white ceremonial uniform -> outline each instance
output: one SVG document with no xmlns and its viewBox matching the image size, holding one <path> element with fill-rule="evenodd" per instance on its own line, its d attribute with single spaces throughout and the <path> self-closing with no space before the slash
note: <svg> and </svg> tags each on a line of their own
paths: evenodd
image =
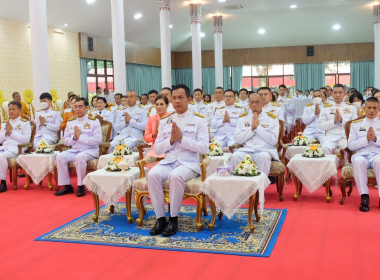
<svg viewBox="0 0 380 280">
<path fill-rule="evenodd" d="M 68 164 L 75 161 L 78 187 L 82 185 L 86 174 L 87 161 L 99 157 L 99 146 L 102 142 L 102 135 L 101 126 L 99 120 L 92 116 L 86 115 L 80 118 L 76 117 L 71 118 L 68 122 L 64 133 L 63 142 L 66 146 L 71 146 L 71 149 L 62 152 L 58 154 L 56 159 L 58 175 L 58 185 L 70 185 L 70 178 Z M 73 138 L 75 125 L 82 131 L 79 139 L 75 140 Z"/>
<path fill-rule="evenodd" d="M 273 102 L 269 102 L 268 104 L 264 105 L 263 109 L 262 109 L 264 113 L 268 113 L 268 112 L 272 113 L 280 120 L 285 122 L 284 113 L 281 105 L 277 103 Z"/>
<path fill-rule="evenodd" d="M 209 104 L 205 104 L 204 101 L 199 101 L 201 102 L 194 102 L 194 103 L 196 106 L 198 110 L 198 114 L 199 113 L 206 116 L 207 115 L 208 105 Z"/>
<path fill-rule="evenodd" d="M 233 153 L 230 161 L 234 168 L 244 159 L 246 155 L 250 155 L 260 171 L 264 172 L 268 176 L 270 169 L 272 159 L 279 160 L 278 153 L 275 146 L 278 140 L 279 132 L 279 122 L 277 118 L 274 114 L 261 112 L 259 116 L 259 125 L 256 129 L 252 130 L 251 127 L 253 114 L 251 110 L 250 112 L 239 118 L 235 136 L 235 143 L 239 144 L 244 146 Z"/>
<path fill-rule="evenodd" d="M 113 111 L 116 111 L 122 109 L 123 105 L 122 107 L 122 104 L 117 105 L 117 104 L 111 107 L 112 112 Z"/>
<path fill-rule="evenodd" d="M 247 100 L 242 100 L 238 99 L 238 102 L 236 104 L 241 107 L 246 108 L 244 109 L 250 110 L 249 107 L 249 98 L 245 99 Z"/>
<path fill-rule="evenodd" d="M 30 141 L 31 135 L 31 127 L 30 122 L 23 118 L 19 117 L 15 119 L 10 119 L 9 121 L 13 128 L 11 134 L 6 136 L 5 134 L 6 126 L 6 122 L 2 123 L 0 131 L 0 143 L 2 143 L 2 146 L 0 146 L 0 180 L 6 180 L 7 176 L 8 167 L 8 163 L 7 159 L 17 157 L 18 153 L 18 145 L 26 143 Z"/>
<path fill-rule="evenodd" d="M 138 143 L 138 141 L 142 139 L 144 130 L 146 126 L 147 120 L 147 111 L 139 106 L 141 105 L 136 105 L 132 107 L 127 106 L 120 110 L 116 119 L 115 126 L 116 135 L 117 134 L 111 142 L 111 146 L 110 153 L 120 143 L 128 145 L 132 150 Z M 127 113 L 132 117 L 128 124 L 125 123 L 125 113 Z"/>
<path fill-rule="evenodd" d="M 152 104 L 148 102 L 148 103 L 144 105 L 145 104 L 140 104 L 142 108 L 148 111 L 150 108 L 150 107 L 154 106 Z"/>
<path fill-rule="evenodd" d="M 150 113 L 148 110 L 149 116 L 153 116 L 157 114 L 155 106 L 153 105 L 150 109 Z M 167 113 L 171 113 L 176 111 L 174 109 L 172 103 L 169 103 L 167 110 Z"/>
<path fill-rule="evenodd" d="M 216 110 L 213 118 L 210 125 L 210 129 L 216 130 L 214 138 L 217 144 L 218 143 L 223 147 L 227 147 L 231 146 L 235 143 L 234 139 L 236 128 L 239 118 L 245 111 L 245 109 L 235 104 L 229 106 L 225 106 L 221 107 Z M 231 122 L 223 122 L 224 117 L 227 110 Z"/>
<path fill-rule="evenodd" d="M 63 120 L 60 112 L 58 109 L 54 109 L 50 107 L 46 110 L 39 110 L 36 114 L 35 120 L 36 126 L 36 134 L 34 138 L 34 147 L 38 146 L 41 140 L 44 139 L 47 143 L 52 144 L 56 144 L 58 139 L 58 134 L 57 134 L 60 130 L 60 126 Z M 46 121 L 46 125 L 42 126 L 39 119 L 40 116 L 44 117 Z"/>
<path fill-rule="evenodd" d="M 185 188 L 185 182 L 190 179 L 197 177 L 200 173 L 200 154 L 208 154 L 209 138 L 207 122 L 205 118 L 197 113 L 193 113 L 188 110 L 183 114 L 174 113 L 170 115 L 163 117 L 160 122 L 158 133 L 154 148 L 155 154 L 161 154 L 165 153 L 165 158 L 152 168 L 147 177 L 149 192 L 156 215 L 157 219 L 165 216 L 164 197 L 162 184 L 164 180 L 168 179 L 170 190 L 170 214 L 172 218 L 178 216 L 182 202 Z M 181 143 L 177 142 L 171 144 L 170 141 L 173 121 L 174 121 L 181 131 L 183 137 Z"/>
<path fill-rule="evenodd" d="M 321 131 L 318 127 L 318 122 L 321 112 L 319 115 L 315 115 L 315 104 L 313 103 L 309 103 L 305 106 L 302 117 L 302 121 L 306 126 L 303 132 L 303 136 L 307 137 L 309 141 L 316 139 L 320 142 L 318 143 L 322 143 L 325 135 L 324 131 Z M 324 103 L 320 103 L 322 104 L 319 104 L 320 112 L 322 111 L 324 107 Z"/>
<path fill-rule="evenodd" d="M 357 111 L 355 107 L 342 102 L 343 103 L 332 105 L 325 103 L 320 115 L 318 122 L 318 127 L 321 131 L 325 131 L 325 136 L 321 146 L 325 154 L 332 154 L 335 149 L 337 148 L 341 149 L 347 147 L 347 142 L 345 134 L 344 126 L 347 121 L 353 120 L 357 118 Z M 338 109 L 342 117 L 342 123 L 334 123 L 335 113 L 337 109 Z"/>
<path fill-rule="evenodd" d="M 331 96 L 327 98 L 326 101 L 326 102 L 331 104 L 334 105 L 335 103 L 333 97 L 331 97 Z"/>
<path fill-rule="evenodd" d="M 194 102 L 189 102 L 188 106 L 188 110 L 190 110 L 192 112 L 199 113 L 198 108 L 195 104 Z"/>
<path fill-rule="evenodd" d="M 206 115 L 209 126 L 210 126 L 212 120 L 216 110 L 218 108 L 225 106 L 225 102 L 223 100 L 219 102 L 215 101 L 209 104 L 208 106 Z M 211 129 L 210 127 L 210 137 L 213 138 L 214 138 L 216 131 L 216 129 L 215 128 Z"/>
<path fill-rule="evenodd" d="M 282 105 L 282 107 L 284 114 L 285 121 L 286 131 L 289 132 L 291 131 L 295 123 L 295 104 L 291 97 L 283 96 L 279 96 L 277 102 Z"/>
<path fill-rule="evenodd" d="M 367 168 L 373 168 L 377 182 L 380 182 L 380 120 L 377 116 L 375 119 L 364 118 L 352 122 L 348 142 L 348 148 L 351 150 L 356 152 L 352 157 L 352 162 L 354 173 L 354 179 L 360 195 L 365 194 L 369 194 L 368 187 L 368 183 Z M 376 142 L 367 140 L 367 134 L 370 127 L 372 126 L 377 138 Z M 380 196 L 380 187 L 379 189 L 379 198 Z"/>
<path fill-rule="evenodd" d="M 111 92 L 111 90 L 108 95 L 103 94 L 103 96 L 106 100 L 108 104 L 109 103 L 115 104 L 115 97 L 114 99 L 115 95 L 115 92 Z"/>
<path fill-rule="evenodd" d="M 94 116 L 100 115 L 98 116 L 102 117 L 105 120 L 111 122 L 114 127 L 115 119 L 115 114 L 119 111 L 117 110 L 116 112 L 114 111 L 110 108 L 104 108 L 104 109 L 100 111 L 99 109 L 95 110 L 90 113 Z"/>
</svg>

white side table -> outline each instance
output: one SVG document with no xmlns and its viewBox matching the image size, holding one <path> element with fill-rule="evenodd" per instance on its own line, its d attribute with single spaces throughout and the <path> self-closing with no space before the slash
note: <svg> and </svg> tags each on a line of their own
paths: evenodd
<svg viewBox="0 0 380 280">
<path fill-rule="evenodd" d="M 210 160 L 207 166 L 207 168 L 206 177 L 210 176 L 212 173 L 216 172 L 216 169 L 224 164 L 225 160 L 227 162 L 229 162 L 232 155 L 231 153 L 225 153 L 221 156 L 207 156 Z"/>
<path fill-rule="evenodd" d="M 97 168 L 100 169 L 105 168 L 108 162 L 113 156 L 112 152 L 108 154 L 106 154 L 99 157 L 98 164 Z M 135 167 L 136 165 L 136 161 L 140 160 L 139 159 L 139 153 L 137 152 L 133 152 L 131 155 L 125 156 L 124 157 L 126 161 L 130 167 Z"/>
</svg>

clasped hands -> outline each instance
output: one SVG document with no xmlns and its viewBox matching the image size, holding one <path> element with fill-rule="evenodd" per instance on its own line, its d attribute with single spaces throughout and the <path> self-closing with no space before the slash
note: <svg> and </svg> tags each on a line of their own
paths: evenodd
<svg viewBox="0 0 380 280">
<path fill-rule="evenodd" d="M 177 142 L 175 141 L 181 142 L 183 137 L 182 134 L 181 130 L 180 129 L 176 124 L 174 121 L 172 124 L 171 136 L 170 141 L 171 146 L 174 142 Z"/>
<path fill-rule="evenodd" d="M 78 140 L 81 134 L 81 130 L 77 127 L 79 126 L 75 126 L 74 129 L 73 141 L 74 140 Z"/>
<path fill-rule="evenodd" d="M 231 122 L 230 119 L 229 115 L 227 110 L 226 109 L 224 116 L 223 123 L 227 122 L 230 123 Z"/>
<path fill-rule="evenodd" d="M 370 127 L 368 130 L 367 135 L 367 139 L 368 141 L 372 141 L 376 142 L 377 140 L 377 138 L 374 130 L 373 127 Z"/>
<path fill-rule="evenodd" d="M 6 124 L 5 131 L 5 135 L 7 136 L 11 134 L 13 129 L 13 128 L 9 121 L 7 121 Z"/>
<path fill-rule="evenodd" d="M 259 116 L 255 111 L 253 114 L 252 120 L 251 129 L 254 130 L 259 126 Z"/>
<path fill-rule="evenodd" d="M 334 120 L 334 123 L 342 123 L 342 117 L 339 111 L 339 109 L 336 109 Z"/>
<path fill-rule="evenodd" d="M 124 113 L 125 123 L 125 124 L 129 124 L 130 121 L 132 117 L 126 112 Z"/>
<path fill-rule="evenodd" d="M 46 126 L 46 120 L 43 116 L 39 116 L 40 127 L 41 126 Z"/>
</svg>

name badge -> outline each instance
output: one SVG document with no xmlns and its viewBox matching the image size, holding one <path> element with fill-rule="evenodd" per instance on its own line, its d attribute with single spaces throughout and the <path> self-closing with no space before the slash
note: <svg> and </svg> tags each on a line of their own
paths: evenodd
<svg viewBox="0 0 380 280">
<path fill-rule="evenodd" d="M 171 117 L 167 120 L 167 124 L 171 124 L 173 121 L 172 117 Z"/>
<path fill-rule="evenodd" d="M 87 122 L 84 126 L 84 129 L 90 129 L 91 125 L 88 123 Z"/>
<path fill-rule="evenodd" d="M 194 127 L 196 125 L 194 124 L 186 124 L 186 126 L 189 126 Z"/>
<path fill-rule="evenodd" d="M 343 113 L 346 114 L 350 113 L 350 109 L 349 108 L 345 108 L 344 110 L 343 108 Z"/>
<path fill-rule="evenodd" d="M 270 125 L 262 124 L 260 125 L 264 128 L 268 128 L 269 126 Z"/>
<path fill-rule="evenodd" d="M 250 125 L 251 124 L 247 121 L 245 124 L 245 127 L 249 127 Z"/>
<path fill-rule="evenodd" d="M 366 131 L 366 128 L 364 127 L 360 127 L 359 131 Z"/>
</svg>

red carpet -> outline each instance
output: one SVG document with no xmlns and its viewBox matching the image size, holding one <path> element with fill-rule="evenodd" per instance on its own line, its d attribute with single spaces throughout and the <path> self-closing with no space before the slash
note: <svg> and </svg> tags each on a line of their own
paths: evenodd
<svg viewBox="0 0 380 280">
<path fill-rule="evenodd" d="M 0 222 L 0 279 L 46 279 L 50 277 L 57 279 L 122 279 L 129 277 L 133 279 L 302 279 L 377 279 L 380 271 L 377 258 L 380 251 L 380 210 L 378 206 L 377 190 L 372 187 L 370 197 L 371 209 L 370 213 L 361 213 L 358 209 L 360 198 L 355 188 L 351 197 L 347 198 L 344 206 L 339 205 L 340 191 L 333 186 L 334 195 L 331 203 L 325 203 L 323 187 L 311 196 L 305 188 L 297 202 L 293 202 L 294 186 L 289 182 L 284 192 L 285 200 L 279 203 L 274 184 L 266 192 L 266 208 L 289 208 L 288 214 L 272 254 L 269 258 L 246 257 L 210 254 L 126 248 L 76 244 L 32 241 L 37 237 L 93 209 L 92 197 L 87 193 L 85 197 L 77 199 L 75 195 L 56 197 L 45 186 L 31 185 L 29 190 L 23 190 L 24 179 L 20 179 L 17 192 L 10 188 L 6 193 L 0 194 L 1 215 Z"/>
</svg>

